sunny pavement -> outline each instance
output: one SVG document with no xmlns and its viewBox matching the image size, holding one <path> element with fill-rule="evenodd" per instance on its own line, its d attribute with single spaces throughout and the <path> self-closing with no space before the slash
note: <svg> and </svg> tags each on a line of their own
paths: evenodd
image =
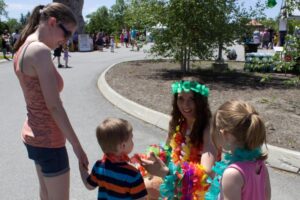
<svg viewBox="0 0 300 200">
<path fill-rule="evenodd" d="M 135 152 L 144 152 L 147 145 L 157 143 L 164 140 L 166 136 L 166 132 L 153 126 L 124 113 L 119 109 L 108 102 L 99 91 L 97 87 L 97 80 L 103 70 L 114 63 L 130 60 L 150 58 L 142 52 L 133 52 L 125 48 L 115 49 L 115 53 L 110 53 L 108 49 L 103 52 L 82 52 L 70 53 L 70 69 L 58 69 L 64 79 L 65 86 L 61 97 L 72 124 L 89 158 L 91 168 L 96 159 L 100 159 L 101 153 L 95 137 L 95 128 L 97 124 L 107 117 L 119 117 L 127 119 L 133 124 L 134 130 Z M 0 128 L 1 132 L 0 139 L 1 148 L 0 155 L 1 158 L 0 169 L 1 178 L 0 183 L 0 195 L 1 199 L 10 200 L 31 200 L 38 199 L 38 181 L 35 173 L 33 162 L 27 159 L 26 150 L 20 138 L 20 131 L 26 115 L 24 99 L 19 84 L 13 72 L 12 62 L 2 62 L 0 65 Z M 274 200 L 280 199 L 294 200 L 298 199 L 298 191 L 300 187 L 300 176 L 290 173 L 283 172 L 269 168 L 270 172 L 272 188 L 272 195 Z M 71 171 L 71 187 L 70 200 L 91 200 L 96 199 L 97 194 L 97 190 L 91 191 L 86 190 L 81 182 L 76 158 L 69 144 L 67 147 L 69 152 Z"/>
</svg>

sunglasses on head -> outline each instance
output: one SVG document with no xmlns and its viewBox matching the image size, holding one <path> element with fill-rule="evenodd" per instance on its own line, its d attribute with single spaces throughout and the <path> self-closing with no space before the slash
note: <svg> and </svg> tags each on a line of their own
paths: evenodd
<svg viewBox="0 0 300 200">
<path fill-rule="evenodd" d="M 67 39 L 71 37 L 72 36 L 72 32 L 66 29 L 66 28 L 62 23 L 58 23 L 59 28 L 60 27 L 64 34 L 64 37 Z"/>
</svg>

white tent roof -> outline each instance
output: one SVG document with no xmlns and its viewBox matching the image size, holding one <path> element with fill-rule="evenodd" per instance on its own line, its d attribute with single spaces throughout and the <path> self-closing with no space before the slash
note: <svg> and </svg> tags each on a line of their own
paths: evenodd
<svg viewBox="0 0 300 200">
<path fill-rule="evenodd" d="M 159 22 L 156 26 L 152 26 L 152 29 L 166 29 L 167 27 L 163 25 Z"/>
<path fill-rule="evenodd" d="M 300 20 L 300 10 L 297 9 L 295 10 L 291 13 L 288 15 L 288 19 L 293 19 Z"/>
</svg>

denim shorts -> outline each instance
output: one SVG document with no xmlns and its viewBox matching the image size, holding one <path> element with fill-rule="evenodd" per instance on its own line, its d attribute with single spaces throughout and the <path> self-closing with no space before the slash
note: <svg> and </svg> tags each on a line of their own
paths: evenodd
<svg viewBox="0 0 300 200">
<path fill-rule="evenodd" d="M 35 164 L 39 165 L 44 176 L 47 177 L 51 177 L 58 176 L 67 172 L 70 170 L 69 165 L 69 161 L 67 152 L 66 147 L 56 148 L 49 148 L 37 147 L 26 144 L 25 145 L 27 149 L 28 155 L 30 159 L 34 160 Z"/>
</svg>

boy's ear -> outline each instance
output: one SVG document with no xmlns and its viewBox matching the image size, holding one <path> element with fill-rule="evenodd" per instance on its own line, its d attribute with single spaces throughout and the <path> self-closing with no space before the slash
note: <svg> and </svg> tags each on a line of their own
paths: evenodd
<svg viewBox="0 0 300 200">
<path fill-rule="evenodd" d="M 57 21 L 58 20 L 54 17 L 49 17 L 48 22 L 48 24 L 52 26 L 56 25 Z"/>
<path fill-rule="evenodd" d="M 125 143 L 122 142 L 121 144 L 118 144 L 117 149 L 120 153 L 121 152 L 125 149 L 126 144 L 125 146 Z"/>
</svg>

